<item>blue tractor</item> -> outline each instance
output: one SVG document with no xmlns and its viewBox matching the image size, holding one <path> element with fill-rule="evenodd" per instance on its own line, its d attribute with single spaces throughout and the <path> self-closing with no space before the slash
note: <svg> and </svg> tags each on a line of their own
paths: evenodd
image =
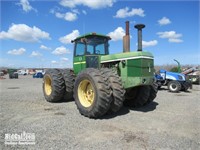
<svg viewBox="0 0 200 150">
<path fill-rule="evenodd" d="M 192 83 L 188 80 L 186 78 L 184 74 L 174 72 L 170 72 L 165 70 L 160 69 L 162 70 L 159 70 L 159 73 L 155 75 L 156 80 L 158 84 L 159 89 L 162 86 L 168 86 L 169 91 L 172 92 L 179 92 L 181 90 L 186 91 L 190 88 L 192 88 Z"/>
<path fill-rule="evenodd" d="M 38 72 L 34 74 L 33 77 L 34 78 L 43 78 L 43 76 L 44 76 L 42 72 Z"/>
</svg>

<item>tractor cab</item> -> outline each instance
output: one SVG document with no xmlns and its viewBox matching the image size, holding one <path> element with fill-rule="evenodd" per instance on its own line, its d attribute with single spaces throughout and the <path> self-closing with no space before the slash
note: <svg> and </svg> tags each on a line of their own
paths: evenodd
<svg viewBox="0 0 200 150">
<path fill-rule="evenodd" d="M 100 61 L 100 57 L 103 55 L 108 55 L 109 53 L 109 46 L 108 42 L 111 38 L 108 36 L 98 34 L 94 33 L 90 33 L 79 37 L 72 41 L 74 44 L 74 56 L 73 65 L 75 74 L 77 74 L 82 70 L 86 68 L 99 68 Z"/>
</svg>

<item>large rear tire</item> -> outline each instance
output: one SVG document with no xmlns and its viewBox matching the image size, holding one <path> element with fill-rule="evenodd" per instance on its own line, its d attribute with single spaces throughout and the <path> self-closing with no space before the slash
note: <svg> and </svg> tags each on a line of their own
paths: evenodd
<svg viewBox="0 0 200 150">
<path fill-rule="evenodd" d="M 123 105 L 123 103 L 125 99 L 125 91 L 122 85 L 122 82 L 120 78 L 116 72 L 114 70 L 106 68 L 102 68 L 101 70 L 104 74 L 107 80 L 107 82 L 109 82 L 112 92 L 112 96 L 113 100 L 111 104 L 110 111 L 111 112 L 116 112 L 120 110 L 120 109 Z"/>
<path fill-rule="evenodd" d="M 152 101 L 156 98 L 158 90 L 158 85 L 155 81 L 151 86 L 150 84 L 150 92 L 148 100 L 145 105 L 150 104 L 148 103 L 154 102 Z"/>
<path fill-rule="evenodd" d="M 68 101 L 72 99 L 73 97 L 73 90 L 74 86 L 75 76 L 72 70 L 68 69 L 63 69 L 59 70 L 61 71 L 63 78 L 65 82 L 65 87 L 64 100 Z"/>
<path fill-rule="evenodd" d="M 126 91 L 127 92 L 126 95 L 126 99 L 124 104 L 127 106 L 132 107 L 139 107 L 144 106 L 147 102 L 149 98 L 150 94 L 150 86 L 138 86 L 140 87 L 135 87 Z"/>
<path fill-rule="evenodd" d="M 182 89 L 180 89 L 186 92 L 187 92 L 189 88 L 192 88 L 192 82 L 190 81 L 184 81 L 186 82 L 182 82 L 181 86 L 182 84 Z"/>
<path fill-rule="evenodd" d="M 112 102 L 111 94 L 111 90 L 103 75 L 99 70 L 91 68 L 87 68 L 89 69 L 84 70 L 78 74 L 75 81 L 74 88 L 74 96 L 75 102 L 80 113 L 85 116 L 91 118 L 97 118 L 106 114 L 110 107 L 110 103 Z"/>
<path fill-rule="evenodd" d="M 46 71 L 44 76 L 43 79 L 43 91 L 45 98 L 48 102 L 57 102 L 62 100 L 64 95 L 64 88 L 65 88 L 64 84 L 64 80 L 63 80 L 61 72 L 57 69 L 50 69 Z"/>
</svg>

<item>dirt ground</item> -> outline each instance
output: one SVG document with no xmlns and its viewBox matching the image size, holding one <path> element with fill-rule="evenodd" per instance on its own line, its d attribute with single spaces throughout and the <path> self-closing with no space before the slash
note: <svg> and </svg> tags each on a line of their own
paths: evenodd
<svg viewBox="0 0 200 150">
<path fill-rule="evenodd" d="M 165 88 L 160 89 L 154 102 L 149 105 L 142 108 L 134 109 L 123 107 L 118 113 L 111 115 L 107 115 L 99 119 L 89 119 L 79 114 L 74 101 L 55 103 L 49 103 L 44 98 L 42 90 L 42 79 L 33 79 L 32 76 L 19 76 L 19 79 L 0 79 L 0 133 L 1 137 L 0 144 L 0 149 L 80 149 L 82 150 L 87 149 L 108 150 L 112 149 L 121 150 L 133 149 L 142 150 L 153 150 L 157 149 L 166 150 L 176 149 L 187 150 L 195 150 L 200 149 L 200 97 L 200 85 L 194 85 L 192 90 L 188 92 L 171 93 Z M 20 134 L 24 132 L 30 133 L 35 135 L 35 144 L 29 144 L 25 145 L 19 144 L 13 145 L 5 144 L 5 134 Z"/>
</svg>

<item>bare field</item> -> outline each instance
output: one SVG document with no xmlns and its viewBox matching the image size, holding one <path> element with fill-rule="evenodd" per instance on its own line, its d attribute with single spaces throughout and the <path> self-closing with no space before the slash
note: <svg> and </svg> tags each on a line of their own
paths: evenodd
<svg viewBox="0 0 200 150">
<path fill-rule="evenodd" d="M 107 115 L 99 119 L 89 119 L 79 114 L 74 101 L 57 103 L 48 103 L 44 98 L 42 90 L 42 79 L 33 79 L 32 76 L 19 76 L 19 79 L 8 79 L 0 80 L 0 133 L 1 137 L 0 144 L 0 149 L 59 149 L 81 149 L 79 150 L 87 149 L 108 150 L 112 149 L 121 150 L 133 149 L 150 150 L 160 149 L 169 150 L 173 149 L 190 150 L 188 149 L 195 150 L 200 149 L 200 97 L 200 86 L 195 84 L 190 92 L 171 93 L 164 89 L 160 90 L 155 101 L 146 107 L 135 109 L 124 107 L 117 113 L 112 115 Z M 23 132 L 35 134 L 35 145 L 5 145 L 5 134 L 19 134 Z"/>
</svg>

